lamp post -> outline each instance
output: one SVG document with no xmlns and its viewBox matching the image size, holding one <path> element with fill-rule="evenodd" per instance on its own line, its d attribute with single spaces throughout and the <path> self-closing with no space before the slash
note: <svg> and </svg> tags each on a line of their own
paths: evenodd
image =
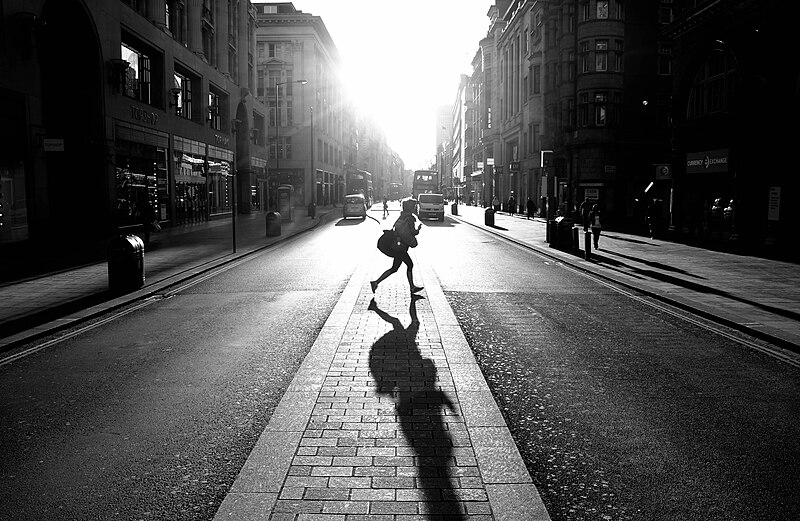
<svg viewBox="0 0 800 521">
<path fill-rule="evenodd" d="M 276 167 L 276 173 L 278 176 L 278 182 L 280 185 L 280 180 L 279 163 L 280 159 L 279 136 L 280 117 L 279 98 L 278 94 L 280 86 L 295 83 L 303 85 L 307 84 L 307 80 L 302 79 L 286 82 L 276 82 L 275 87 L 275 123 Z"/>
</svg>

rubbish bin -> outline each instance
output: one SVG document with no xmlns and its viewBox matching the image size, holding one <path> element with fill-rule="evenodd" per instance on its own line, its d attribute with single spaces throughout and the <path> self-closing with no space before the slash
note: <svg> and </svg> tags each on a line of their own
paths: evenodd
<svg viewBox="0 0 800 521">
<path fill-rule="evenodd" d="M 572 245 L 572 230 L 574 222 L 572 218 L 563 216 L 556 218 L 556 243 L 558 248 L 571 249 Z"/>
<path fill-rule="evenodd" d="M 266 236 L 281 236 L 281 214 L 275 211 L 266 213 Z"/>
<path fill-rule="evenodd" d="M 453 202 L 451 206 L 451 214 L 454 215 L 458 215 L 458 206 L 456 202 Z"/>
<path fill-rule="evenodd" d="M 108 245 L 108 283 L 110 292 L 123 293 L 141 288 L 145 283 L 144 264 L 144 243 L 138 236 L 132 235 L 118 236 L 111 240 Z"/>
<path fill-rule="evenodd" d="M 316 210 L 316 206 L 314 202 L 313 201 L 309 203 L 308 208 L 308 216 L 312 218 L 312 219 L 315 218 Z"/>
<path fill-rule="evenodd" d="M 485 211 L 485 225 L 488 226 L 493 226 L 495 225 L 494 214 L 494 210 L 491 208 L 487 208 Z"/>
</svg>

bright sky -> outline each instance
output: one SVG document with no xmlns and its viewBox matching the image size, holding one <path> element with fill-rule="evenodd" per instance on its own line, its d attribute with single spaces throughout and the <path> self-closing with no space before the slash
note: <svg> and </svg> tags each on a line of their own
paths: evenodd
<svg viewBox="0 0 800 521">
<path fill-rule="evenodd" d="M 385 130 L 389 146 L 402 158 L 407 169 L 425 169 L 435 158 L 437 108 L 442 105 L 451 105 L 455 102 L 460 74 L 471 74 L 471 62 L 477 51 L 480 40 L 487 35 L 490 19 L 486 16 L 494 0 L 291 0 L 297 9 L 322 18 L 342 58 L 345 85 L 353 98 L 364 109 L 372 113 Z"/>
</svg>

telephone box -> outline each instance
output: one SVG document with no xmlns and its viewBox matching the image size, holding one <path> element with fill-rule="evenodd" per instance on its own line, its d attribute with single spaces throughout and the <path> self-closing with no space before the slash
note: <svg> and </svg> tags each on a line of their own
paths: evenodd
<svg viewBox="0 0 800 521">
<path fill-rule="evenodd" d="M 294 185 L 280 185 L 277 189 L 278 209 L 283 221 L 294 221 Z"/>
</svg>

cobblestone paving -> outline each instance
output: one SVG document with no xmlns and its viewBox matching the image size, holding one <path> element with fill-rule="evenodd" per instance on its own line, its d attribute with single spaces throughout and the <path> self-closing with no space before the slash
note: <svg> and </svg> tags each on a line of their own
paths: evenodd
<svg viewBox="0 0 800 521">
<path fill-rule="evenodd" d="M 305 519 L 345 520 L 488 520 L 492 519 L 488 498 L 460 409 L 439 332 L 427 298 L 409 295 L 404 277 L 392 277 L 382 284 L 374 301 L 368 284 L 362 290 L 331 364 L 270 519 L 277 521 Z"/>
</svg>

